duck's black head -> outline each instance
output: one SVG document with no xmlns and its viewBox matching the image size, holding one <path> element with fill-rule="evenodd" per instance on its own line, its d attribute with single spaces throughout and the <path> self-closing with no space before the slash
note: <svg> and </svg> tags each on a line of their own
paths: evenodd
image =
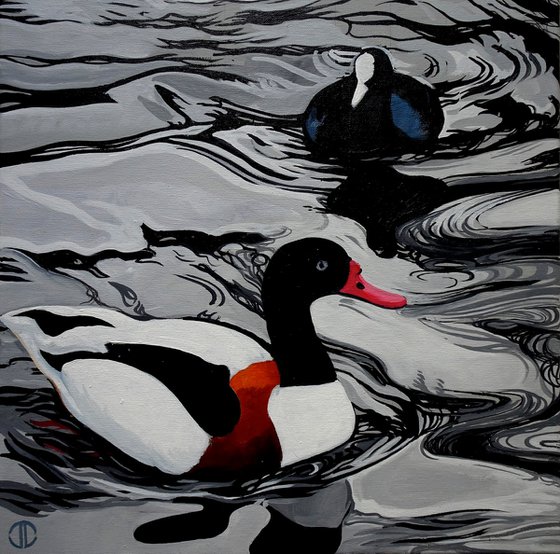
<svg viewBox="0 0 560 554">
<path fill-rule="evenodd" d="M 285 245 L 279 248 L 272 258 L 265 272 L 263 286 L 263 299 L 265 306 L 273 301 L 277 302 L 279 298 L 309 305 L 316 299 L 339 292 L 346 282 L 348 278 L 351 260 L 342 247 L 331 241 L 319 238 L 306 238 Z"/>
<path fill-rule="evenodd" d="M 328 295 L 339 294 L 355 297 L 376 305 L 391 308 L 403 307 L 406 303 L 404 297 L 377 289 L 362 279 L 360 266 L 352 260 L 341 246 L 329 240 L 318 238 L 306 238 L 285 245 L 279 248 L 272 258 L 265 272 L 262 293 L 264 309 L 271 346 L 271 350 L 280 372 L 282 386 L 325 383 L 335 379 L 335 372 L 327 352 L 315 333 L 310 307 L 315 300 Z"/>
<path fill-rule="evenodd" d="M 388 53 L 383 49 L 375 47 L 371 47 L 362 51 L 357 57 L 354 62 L 354 71 L 353 75 L 356 80 L 365 84 L 372 82 L 383 81 L 393 74 L 394 70 Z"/>
<path fill-rule="evenodd" d="M 265 311 L 273 305 L 287 305 L 308 308 L 311 303 L 322 297 L 334 294 L 340 294 L 360 298 L 378 306 L 390 308 L 401 307 L 407 303 L 404 297 L 378 289 L 361 279 L 361 267 L 352 260 L 341 246 L 330 240 L 319 238 L 305 238 L 285 245 L 278 249 L 272 258 L 265 272 L 262 292 Z"/>
</svg>

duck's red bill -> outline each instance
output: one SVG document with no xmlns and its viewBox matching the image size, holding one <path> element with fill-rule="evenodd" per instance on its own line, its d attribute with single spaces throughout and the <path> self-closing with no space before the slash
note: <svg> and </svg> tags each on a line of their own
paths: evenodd
<svg viewBox="0 0 560 554">
<path fill-rule="evenodd" d="M 370 284 L 362 278 L 361 274 L 362 270 L 359 264 L 352 259 L 350 262 L 350 273 L 346 283 L 340 291 L 341 294 L 361 299 L 380 307 L 396 309 L 406 306 L 407 302 L 406 298 L 401 295 L 382 290 Z"/>
</svg>

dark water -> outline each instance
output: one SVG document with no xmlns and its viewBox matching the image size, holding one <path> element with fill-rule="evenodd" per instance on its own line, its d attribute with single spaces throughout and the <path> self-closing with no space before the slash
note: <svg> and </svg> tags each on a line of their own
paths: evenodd
<svg viewBox="0 0 560 554">
<path fill-rule="evenodd" d="M 359 424 L 352 440 L 335 451 L 270 475 L 223 483 L 170 478 L 126 459 L 67 415 L 53 390 L 8 329 L 0 332 L 2 530 L 21 518 L 33 519 L 38 529 L 37 552 L 243 552 L 298 551 L 302 544 L 314 544 L 317 552 L 557 552 L 560 548 L 559 474 L 558 193 L 558 67 L 557 6 L 555 2 L 389 1 L 134 2 L 43 1 L 2 3 L 1 72 L 3 82 L 0 145 L 3 152 L 0 272 L 0 312 L 31 305 L 100 305 L 151 317 L 195 317 L 232 323 L 266 339 L 260 296 L 263 271 L 271 254 L 282 244 L 308 235 L 332 238 L 343 244 L 375 284 L 407 295 L 410 307 L 399 313 L 373 310 L 348 299 L 329 297 L 313 306 L 314 322 L 357 409 Z M 446 122 L 436 152 L 345 166 L 314 158 L 303 144 L 299 116 L 317 91 L 348 73 L 360 48 L 375 45 L 388 48 L 398 71 L 427 79 L 440 94 Z"/>
</svg>

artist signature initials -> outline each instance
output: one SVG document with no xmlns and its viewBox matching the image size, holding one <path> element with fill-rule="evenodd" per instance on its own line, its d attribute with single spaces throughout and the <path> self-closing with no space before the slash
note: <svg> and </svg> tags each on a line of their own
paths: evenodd
<svg viewBox="0 0 560 554">
<path fill-rule="evenodd" d="M 13 524 L 10 528 L 8 538 L 11 545 L 18 549 L 25 549 L 33 546 L 37 539 L 37 529 L 35 525 L 29 521 L 25 520 L 21 520 Z"/>
</svg>

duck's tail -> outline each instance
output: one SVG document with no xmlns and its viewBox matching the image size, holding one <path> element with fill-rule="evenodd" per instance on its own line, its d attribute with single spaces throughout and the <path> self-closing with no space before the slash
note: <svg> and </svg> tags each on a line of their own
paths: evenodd
<svg viewBox="0 0 560 554">
<path fill-rule="evenodd" d="M 29 354 L 39 370 L 57 387 L 63 386 L 59 368 L 55 368 L 49 361 L 53 356 L 69 353 L 78 349 L 83 350 L 88 334 L 92 327 L 105 328 L 114 326 L 112 321 L 115 317 L 111 311 L 98 308 L 73 308 L 60 306 L 22 308 L 0 316 L 0 321 L 13 332 L 20 341 Z M 99 345 L 91 344 L 91 352 L 99 351 Z"/>
</svg>

